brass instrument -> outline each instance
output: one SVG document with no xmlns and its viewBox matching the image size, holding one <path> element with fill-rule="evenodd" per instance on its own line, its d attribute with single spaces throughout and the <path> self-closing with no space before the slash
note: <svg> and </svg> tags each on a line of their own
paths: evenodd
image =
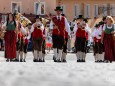
<svg viewBox="0 0 115 86">
<path fill-rule="evenodd" d="M 25 17 L 20 13 L 17 13 L 16 16 L 16 21 L 18 21 L 24 26 L 26 26 L 31 23 L 31 21 Z"/>
<path fill-rule="evenodd" d="M 4 39 L 5 33 L 5 31 L 0 31 L 0 39 Z"/>
</svg>

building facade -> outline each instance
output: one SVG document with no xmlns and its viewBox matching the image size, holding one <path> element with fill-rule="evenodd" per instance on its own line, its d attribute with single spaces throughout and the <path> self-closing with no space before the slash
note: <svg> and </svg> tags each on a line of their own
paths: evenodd
<svg viewBox="0 0 115 86">
<path fill-rule="evenodd" d="M 97 18 L 108 15 L 115 16 L 115 0 L 0 0 L 0 12 L 1 14 L 5 14 L 10 12 L 14 12 L 17 11 L 22 13 L 22 14 L 26 13 L 27 14 L 42 15 L 46 15 L 50 13 L 51 14 L 55 14 L 54 8 L 58 5 L 62 6 L 63 10 L 63 13 L 66 14 L 67 17 L 69 21 L 70 21 L 74 20 L 72 19 L 78 17 L 79 14 L 83 14 L 85 16 L 83 17 L 90 18 Z M 4 16 L 1 18 L 5 18 Z"/>
</svg>

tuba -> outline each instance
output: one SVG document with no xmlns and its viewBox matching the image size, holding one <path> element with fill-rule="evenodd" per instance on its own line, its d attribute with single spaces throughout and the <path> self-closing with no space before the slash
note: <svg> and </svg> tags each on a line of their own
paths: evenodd
<svg viewBox="0 0 115 86">
<path fill-rule="evenodd" d="M 23 26 L 27 26 L 28 24 L 32 23 L 30 20 L 25 17 L 20 13 L 16 13 L 16 21 L 19 21 Z"/>
</svg>

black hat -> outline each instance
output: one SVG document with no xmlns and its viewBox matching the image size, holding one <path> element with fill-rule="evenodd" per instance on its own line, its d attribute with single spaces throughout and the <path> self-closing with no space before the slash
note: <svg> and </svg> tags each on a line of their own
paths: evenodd
<svg viewBox="0 0 115 86">
<path fill-rule="evenodd" d="M 82 21 L 85 21 L 85 23 L 88 23 L 88 18 L 86 18 Z"/>
<path fill-rule="evenodd" d="M 35 19 L 40 19 L 41 22 L 42 18 L 38 15 L 36 15 Z"/>
<path fill-rule="evenodd" d="M 35 19 L 39 19 L 42 18 L 38 15 L 36 15 Z"/>
<path fill-rule="evenodd" d="M 77 19 L 84 19 L 83 15 L 79 15 Z"/>
<path fill-rule="evenodd" d="M 100 24 L 96 24 L 95 27 L 98 27 L 99 25 Z"/>
<path fill-rule="evenodd" d="M 107 16 L 104 16 L 102 20 L 103 21 L 105 21 Z"/>
<path fill-rule="evenodd" d="M 62 6 L 57 6 L 55 10 L 56 11 L 62 11 L 64 10 L 60 7 Z"/>
<path fill-rule="evenodd" d="M 99 21 L 99 25 L 103 25 L 104 23 L 102 20 L 100 23 Z"/>
</svg>

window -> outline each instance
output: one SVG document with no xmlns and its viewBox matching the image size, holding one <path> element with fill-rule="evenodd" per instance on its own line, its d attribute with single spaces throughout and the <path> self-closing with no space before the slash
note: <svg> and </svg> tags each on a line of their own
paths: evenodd
<svg viewBox="0 0 115 86">
<path fill-rule="evenodd" d="M 2 15 L 2 21 L 5 22 L 7 21 L 7 15 Z"/>
<path fill-rule="evenodd" d="M 12 13 L 17 12 L 21 12 L 21 3 L 19 2 L 11 2 L 11 11 Z"/>
<path fill-rule="evenodd" d="M 90 16 L 90 4 L 87 4 L 86 7 L 86 17 L 89 18 Z"/>
<path fill-rule="evenodd" d="M 45 13 L 45 2 L 39 2 L 41 3 L 35 2 L 34 5 L 34 14 L 37 15 L 44 15 Z"/>
<path fill-rule="evenodd" d="M 115 15 L 115 4 L 112 4 L 111 6 L 110 15 L 113 16 Z"/>
<path fill-rule="evenodd" d="M 94 7 L 95 11 L 94 9 L 94 16 L 97 17 L 98 17 L 98 4 L 95 4 Z"/>
<path fill-rule="evenodd" d="M 61 5 L 62 10 L 63 9 L 62 13 L 65 14 L 66 13 L 66 9 L 65 5 Z"/>
<path fill-rule="evenodd" d="M 79 10 L 78 5 L 77 3 L 74 7 L 75 18 L 76 16 L 77 18 L 79 14 Z"/>
<path fill-rule="evenodd" d="M 102 11 L 103 15 L 103 16 L 107 16 L 107 10 L 108 12 L 107 7 L 107 5 L 105 4 L 104 3 Z"/>
</svg>

